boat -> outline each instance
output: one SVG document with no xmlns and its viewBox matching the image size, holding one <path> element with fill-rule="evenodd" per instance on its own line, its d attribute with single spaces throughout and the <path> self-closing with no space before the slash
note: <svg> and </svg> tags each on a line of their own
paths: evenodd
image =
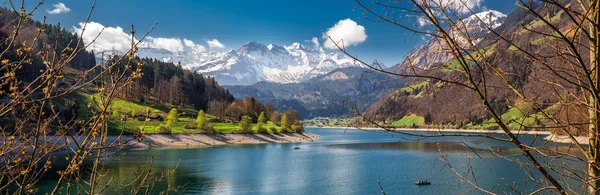
<svg viewBox="0 0 600 195">
<path fill-rule="evenodd" d="M 429 185 L 432 183 L 430 181 L 426 180 L 417 180 L 417 182 L 415 182 L 415 185 Z"/>
<path fill-rule="evenodd" d="M 297 146 L 295 147 L 293 148 L 295 149 L 299 149 L 301 148 Z"/>
</svg>

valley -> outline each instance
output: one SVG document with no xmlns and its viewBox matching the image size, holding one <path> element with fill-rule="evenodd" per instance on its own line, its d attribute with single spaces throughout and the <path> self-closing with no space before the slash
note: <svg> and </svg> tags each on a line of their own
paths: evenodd
<svg viewBox="0 0 600 195">
<path fill-rule="evenodd" d="M 7 2 L 0 6 L 0 192 L 12 194 L 385 194 L 600 194 L 600 20 L 600 2 L 571 0 L 512 1 L 454 0 L 432 1 L 272 1 L 171 1 L 162 3 L 135 0 L 114 2 L 80 1 Z"/>
</svg>

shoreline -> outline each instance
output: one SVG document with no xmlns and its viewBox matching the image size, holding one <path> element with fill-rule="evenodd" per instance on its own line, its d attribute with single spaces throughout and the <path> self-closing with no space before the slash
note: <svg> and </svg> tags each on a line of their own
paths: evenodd
<svg viewBox="0 0 600 195">
<path fill-rule="evenodd" d="M 412 129 L 410 128 L 396 128 L 391 131 L 404 131 L 408 132 L 412 131 L 427 132 L 438 132 L 447 133 L 451 132 L 464 133 L 491 133 L 504 134 L 505 132 L 501 130 L 491 130 L 469 129 L 439 129 L 417 128 Z M 548 131 L 525 131 L 514 130 L 510 132 L 520 135 L 547 135 L 544 140 L 556 143 L 569 144 L 574 143 L 567 136 L 561 135 L 555 135 Z M 382 128 L 368 127 L 364 128 L 350 127 L 333 127 L 335 126 L 321 127 L 309 126 L 308 128 L 313 128 L 336 129 L 351 129 L 355 130 L 376 131 L 387 131 Z M 575 139 L 581 144 L 588 145 L 589 141 L 587 136 L 575 136 Z"/>
<path fill-rule="evenodd" d="M 141 142 L 132 135 L 108 135 L 106 138 L 106 143 L 119 148 L 127 150 L 139 150 L 161 148 L 204 148 L 229 145 L 259 144 L 278 143 L 292 143 L 313 142 L 320 139 L 320 135 L 308 132 L 301 133 L 260 134 L 217 134 L 213 135 L 201 134 L 146 134 Z M 73 149 L 77 148 L 77 144 L 82 142 L 85 137 L 78 136 L 69 138 L 58 136 L 43 136 L 41 141 L 48 144 L 48 149 L 54 151 Z M 100 142 L 100 138 L 90 140 L 90 142 Z"/>
<path fill-rule="evenodd" d="M 132 149 L 170 148 L 200 148 L 230 145 L 259 144 L 278 143 L 290 143 L 313 142 L 319 139 L 321 137 L 316 134 L 308 132 L 302 133 L 292 133 L 270 134 L 218 134 L 214 135 L 198 134 L 173 134 L 169 135 L 165 134 L 155 134 L 145 135 L 142 142 L 135 141 L 132 136 L 128 135 L 120 136 L 121 140 L 134 140 L 127 142 L 127 148 Z M 119 136 L 110 136 L 110 139 L 116 140 Z"/>
<path fill-rule="evenodd" d="M 557 143 L 571 144 L 573 143 L 569 137 L 564 135 L 556 135 L 552 134 L 544 138 L 545 140 Z M 585 136 L 574 136 L 575 138 L 580 144 L 587 145 L 589 144 L 589 137 Z"/>
<path fill-rule="evenodd" d="M 395 128 L 390 131 L 408 131 L 431 132 L 448 132 L 471 133 L 497 133 L 502 134 L 505 132 L 501 130 L 492 130 L 470 129 L 441 129 L 421 128 Z M 372 127 L 364 127 L 359 128 L 355 127 L 340 127 L 330 126 L 324 127 L 308 126 L 304 128 L 313 128 L 336 129 L 352 129 L 356 130 L 377 131 L 387 131 L 382 128 Z M 548 131 L 533 131 L 515 130 L 510 131 L 516 134 L 541 135 L 553 135 Z"/>
</svg>

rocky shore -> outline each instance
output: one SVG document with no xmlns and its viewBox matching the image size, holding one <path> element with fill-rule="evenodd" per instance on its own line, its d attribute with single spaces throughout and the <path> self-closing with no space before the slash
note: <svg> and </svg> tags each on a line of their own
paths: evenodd
<svg viewBox="0 0 600 195">
<path fill-rule="evenodd" d="M 558 143 L 563 143 L 568 144 L 573 143 L 571 139 L 568 136 L 564 135 L 558 135 L 552 134 L 544 138 L 545 140 Z M 575 136 L 575 139 L 581 144 L 585 144 L 585 145 L 589 144 L 589 138 L 586 136 Z"/>
</svg>

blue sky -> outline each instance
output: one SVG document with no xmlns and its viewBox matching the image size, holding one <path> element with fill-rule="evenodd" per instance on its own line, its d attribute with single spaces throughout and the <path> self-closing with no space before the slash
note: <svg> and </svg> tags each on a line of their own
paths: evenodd
<svg viewBox="0 0 600 195">
<path fill-rule="evenodd" d="M 98 0 L 91 20 L 108 27 L 121 27 L 127 32 L 131 24 L 135 24 L 138 34 L 150 28 L 155 23 L 159 23 L 150 36 L 157 37 L 187 39 L 210 50 L 220 51 L 237 48 L 246 42 L 255 41 L 267 44 L 289 45 L 295 42 L 300 42 L 308 45 L 311 38 L 316 37 L 323 43 L 322 32 L 333 26 L 341 20 L 350 19 L 364 27 L 367 38 L 362 42 L 347 49 L 369 61 L 377 59 L 389 65 L 402 61 L 407 52 L 423 41 L 420 35 L 416 35 L 392 25 L 365 20 L 366 14 L 356 7 L 356 3 L 352 0 L 291 0 L 287 1 L 275 0 L 202 0 L 194 1 L 190 0 L 170 1 L 146 0 Z M 47 15 L 47 23 L 59 23 L 69 29 L 84 21 L 90 9 L 91 0 L 47 0 L 34 17 L 38 20 Z M 477 10 L 492 9 L 507 13 L 516 8 L 514 0 L 469 0 L 482 2 Z M 56 14 L 48 14 L 59 1 L 65 5 L 70 11 Z M 205 41 L 216 39 L 226 47 L 223 48 L 210 48 Z M 33 5 L 34 1 L 28 1 L 28 7 Z M 365 0 L 369 5 L 372 1 Z"/>
</svg>

